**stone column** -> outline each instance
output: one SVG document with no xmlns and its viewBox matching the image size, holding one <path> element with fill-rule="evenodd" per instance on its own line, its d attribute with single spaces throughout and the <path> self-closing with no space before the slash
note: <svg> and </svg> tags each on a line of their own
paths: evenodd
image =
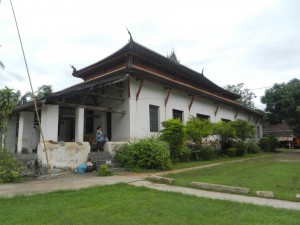
<svg viewBox="0 0 300 225">
<path fill-rule="evenodd" d="M 27 149 L 29 153 L 32 153 L 32 137 L 34 122 L 34 112 L 28 112 L 24 111 L 20 113 L 19 118 L 19 122 L 18 139 L 18 143 L 17 152 L 20 153 L 22 152 L 22 149 Z"/>
<path fill-rule="evenodd" d="M 16 139 L 17 121 L 17 116 L 11 116 L 10 120 L 8 121 L 8 125 L 7 136 L 6 143 L 7 151 L 12 152 L 10 153 L 15 153 L 16 145 Z"/>
<path fill-rule="evenodd" d="M 75 125 L 75 141 L 78 142 L 83 142 L 84 134 L 84 108 L 76 108 L 76 112 Z"/>
<path fill-rule="evenodd" d="M 42 131 L 44 135 L 45 141 L 47 141 L 51 140 L 57 142 L 58 140 L 58 130 L 59 110 L 59 106 L 57 105 L 45 105 L 42 107 L 41 118 L 41 125 Z M 42 141 L 42 137 L 41 136 L 40 141 Z"/>
</svg>

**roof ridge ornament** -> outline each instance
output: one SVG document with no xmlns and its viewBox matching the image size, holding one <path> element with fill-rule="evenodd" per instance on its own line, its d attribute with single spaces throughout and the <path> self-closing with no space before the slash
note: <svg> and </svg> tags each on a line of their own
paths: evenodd
<svg viewBox="0 0 300 225">
<path fill-rule="evenodd" d="M 130 36 L 129 43 L 132 43 L 133 41 L 133 39 L 131 33 L 126 26 L 127 31 Z"/>
<path fill-rule="evenodd" d="M 175 52 L 174 48 L 173 48 L 169 56 L 167 53 L 167 58 L 171 61 L 176 64 L 180 64 L 180 62 L 177 57 Z"/>
</svg>

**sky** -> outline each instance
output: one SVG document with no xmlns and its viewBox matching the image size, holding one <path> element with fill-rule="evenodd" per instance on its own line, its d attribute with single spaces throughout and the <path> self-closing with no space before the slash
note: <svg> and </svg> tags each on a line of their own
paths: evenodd
<svg viewBox="0 0 300 225">
<path fill-rule="evenodd" d="M 133 40 L 158 53 L 167 56 L 173 48 L 181 64 L 199 72 L 204 68 L 204 75 L 219 86 L 243 84 L 258 96 L 254 101 L 257 108 L 264 109 L 264 105 L 260 101 L 260 97 L 264 95 L 265 90 L 277 83 L 287 82 L 294 78 L 300 79 L 300 1 L 296 0 L 161 0 L 144 1 L 140 0 L 25 0 L 12 0 L 20 32 L 34 91 L 43 85 L 52 85 L 53 91 L 58 91 L 83 81 L 72 76 L 71 64 L 80 69 L 96 62 L 113 53 L 128 43 L 129 38 L 126 27 L 130 30 Z M 22 94 L 30 90 L 30 86 L 20 44 L 12 10 L 9 0 L 0 0 L 0 60 L 6 68 L 0 70 L 0 88 L 7 86 L 16 90 L 20 90 Z"/>
</svg>

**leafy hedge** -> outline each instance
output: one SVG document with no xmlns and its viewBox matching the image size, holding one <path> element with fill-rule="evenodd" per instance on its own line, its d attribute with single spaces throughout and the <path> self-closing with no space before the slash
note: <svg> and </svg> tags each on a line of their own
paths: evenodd
<svg viewBox="0 0 300 225">
<path fill-rule="evenodd" d="M 0 148 L 0 184 L 3 183 L 10 183 L 20 181 L 21 175 L 20 175 L 22 168 L 22 166 L 11 153 L 5 151 L 4 149 Z"/>
<path fill-rule="evenodd" d="M 169 149 L 167 142 L 162 141 L 155 137 L 151 137 L 149 138 L 145 138 L 131 144 L 126 144 L 122 145 L 116 153 L 115 158 L 128 170 L 146 169 L 161 170 L 165 170 L 170 169 L 171 165 Z"/>
</svg>

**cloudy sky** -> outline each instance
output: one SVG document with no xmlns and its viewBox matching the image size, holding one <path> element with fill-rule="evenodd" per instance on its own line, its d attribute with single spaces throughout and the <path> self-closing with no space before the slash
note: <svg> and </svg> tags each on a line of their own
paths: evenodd
<svg viewBox="0 0 300 225">
<path fill-rule="evenodd" d="M 204 75 L 221 87 L 232 84 L 244 83 L 246 88 L 251 89 L 258 96 L 255 100 L 256 107 L 263 109 L 264 107 L 260 102 L 260 97 L 264 94 L 265 88 L 277 83 L 287 82 L 293 78 L 300 78 L 300 1 L 295 0 L 158 0 L 145 1 L 141 0 L 12 0 L 14 7 L 33 84 L 35 90 L 43 84 L 52 85 L 55 92 L 82 81 L 77 78 L 73 78 L 70 63 L 79 69 L 102 59 L 125 45 L 129 39 L 126 27 L 130 30 L 135 41 L 163 55 L 167 55 L 173 48 L 181 64 L 200 72 L 204 67 Z M 29 83 L 11 7 L 9 0 L 2 0 L 0 4 L 0 60 L 5 66 L 4 70 L 0 69 L 0 88 L 7 86 L 21 91 L 23 94 L 30 89 Z"/>
</svg>

